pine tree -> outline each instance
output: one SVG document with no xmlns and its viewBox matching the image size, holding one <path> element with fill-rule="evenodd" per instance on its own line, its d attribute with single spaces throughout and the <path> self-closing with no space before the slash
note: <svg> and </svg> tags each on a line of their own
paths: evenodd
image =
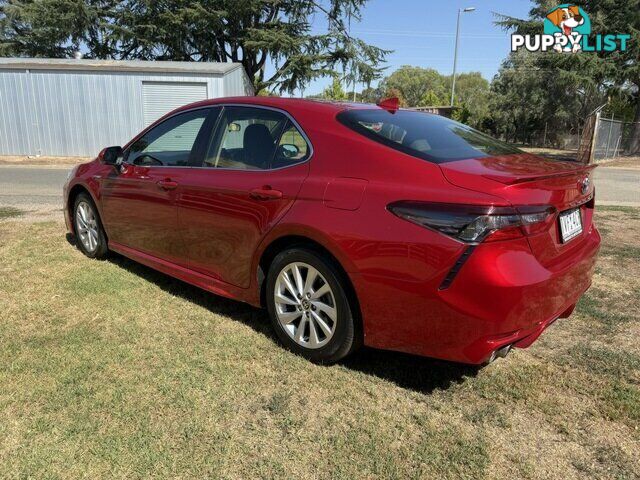
<svg viewBox="0 0 640 480">
<path fill-rule="evenodd" d="M 368 0 L 330 0 L 324 3 L 312 0 L 167 0 L 162 2 L 146 0 L 0 0 L 0 55 L 69 58 L 78 50 L 87 58 L 235 62 L 241 61 L 257 92 L 263 90 L 292 92 L 307 85 L 312 79 L 332 74 L 340 67 L 344 70 L 347 64 L 358 82 L 369 83 L 381 75 L 378 66 L 388 52 L 350 36 L 345 25 L 348 19 L 359 20 L 361 11 Z M 327 23 L 327 31 L 323 33 L 312 32 L 312 20 Z M 266 77 L 267 61 L 275 67 L 275 73 Z"/>
</svg>

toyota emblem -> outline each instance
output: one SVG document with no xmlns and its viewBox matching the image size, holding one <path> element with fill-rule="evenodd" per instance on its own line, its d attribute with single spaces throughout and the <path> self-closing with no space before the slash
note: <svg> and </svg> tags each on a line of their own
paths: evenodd
<svg viewBox="0 0 640 480">
<path fill-rule="evenodd" d="M 579 182 L 580 193 L 585 194 L 587 193 L 589 189 L 590 181 L 589 177 L 585 177 L 582 181 Z"/>
</svg>

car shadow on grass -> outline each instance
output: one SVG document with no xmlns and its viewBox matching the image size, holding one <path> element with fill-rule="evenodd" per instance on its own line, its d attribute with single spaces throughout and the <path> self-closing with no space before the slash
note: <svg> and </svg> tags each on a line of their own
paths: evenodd
<svg viewBox="0 0 640 480">
<path fill-rule="evenodd" d="M 468 365 L 444 361 L 397 352 L 378 350 L 365 347 L 346 358 L 341 363 L 344 367 L 392 382 L 402 388 L 425 394 L 429 394 L 435 390 L 445 390 L 455 385 L 463 383 L 467 378 L 476 376 L 480 370 L 479 366 Z"/>
<path fill-rule="evenodd" d="M 395 352 L 378 350 L 364 347 L 338 363 L 345 368 L 389 381 L 403 388 L 425 394 L 438 390 L 446 389 L 453 385 L 461 383 L 467 378 L 477 375 L 478 367 L 460 364 Z M 111 253 L 108 261 L 156 285 L 167 293 L 203 307 L 212 313 L 225 315 L 250 327 L 255 331 L 270 339 L 274 344 L 274 348 L 283 348 L 272 329 L 266 310 L 253 307 L 247 304 L 222 297 L 193 286 L 115 253 Z"/>
</svg>

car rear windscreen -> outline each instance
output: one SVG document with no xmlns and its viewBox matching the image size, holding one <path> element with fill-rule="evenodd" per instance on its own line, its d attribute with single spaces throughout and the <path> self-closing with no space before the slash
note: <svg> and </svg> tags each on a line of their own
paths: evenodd
<svg viewBox="0 0 640 480">
<path fill-rule="evenodd" d="M 422 112 L 403 110 L 392 112 L 382 109 L 354 109 L 341 112 L 337 117 L 340 122 L 355 131 L 375 141 L 413 156 L 436 163 L 472 158 L 523 153 L 515 147 L 495 139 L 472 128 L 441 116 Z"/>
</svg>

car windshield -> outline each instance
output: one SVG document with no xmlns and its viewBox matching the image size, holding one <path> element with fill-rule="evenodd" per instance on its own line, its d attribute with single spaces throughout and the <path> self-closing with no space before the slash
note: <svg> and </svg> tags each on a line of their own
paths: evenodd
<svg viewBox="0 0 640 480">
<path fill-rule="evenodd" d="M 342 112 L 337 117 L 340 122 L 359 133 L 395 149 L 416 157 L 437 163 L 471 158 L 522 153 L 522 151 L 508 144 L 495 139 L 472 128 L 441 116 L 416 111 L 400 110 L 393 112 L 382 109 L 355 109 Z"/>
</svg>

